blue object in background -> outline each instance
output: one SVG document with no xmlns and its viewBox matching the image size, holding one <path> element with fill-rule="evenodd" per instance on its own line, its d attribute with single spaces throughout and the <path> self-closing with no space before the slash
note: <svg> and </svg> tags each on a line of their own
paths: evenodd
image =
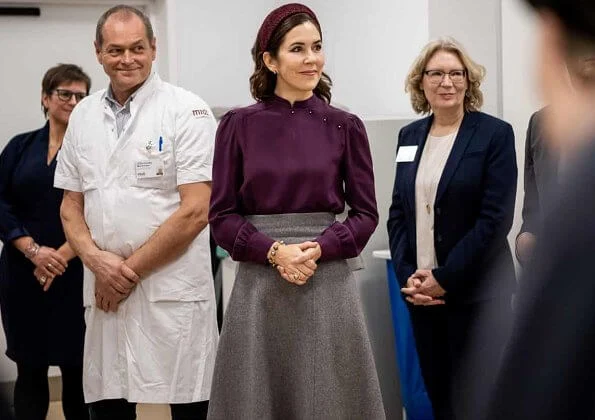
<svg viewBox="0 0 595 420">
<path fill-rule="evenodd" d="M 222 248 L 219 246 L 217 246 L 216 249 L 216 255 L 218 259 L 222 260 L 230 256 L 230 254 Z"/>
<path fill-rule="evenodd" d="M 400 288 L 391 260 L 386 261 L 392 317 L 399 370 L 402 400 L 407 414 L 407 420 L 433 420 L 431 404 L 427 394 L 421 372 L 408 310 L 406 305 L 401 296 Z"/>
</svg>

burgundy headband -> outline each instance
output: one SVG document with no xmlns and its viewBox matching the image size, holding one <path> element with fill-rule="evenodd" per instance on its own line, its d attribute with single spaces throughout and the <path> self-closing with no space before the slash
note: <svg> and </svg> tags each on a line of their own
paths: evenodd
<svg viewBox="0 0 595 420">
<path fill-rule="evenodd" d="M 257 38 L 261 52 L 266 50 L 268 44 L 273 33 L 280 23 L 290 16 L 300 13 L 304 13 L 308 15 L 318 24 L 318 19 L 312 10 L 306 6 L 298 3 L 291 3 L 282 6 L 270 12 L 263 22 L 258 32 Z"/>
</svg>

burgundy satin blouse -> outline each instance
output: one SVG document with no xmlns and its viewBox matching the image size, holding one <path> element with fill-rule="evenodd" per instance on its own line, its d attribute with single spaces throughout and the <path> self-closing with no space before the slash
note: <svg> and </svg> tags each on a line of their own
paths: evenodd
<svg viewBox="0 0 595 420">
<path fill-rule="evenodd" d="M 313 239 L 321 245 L 322 261 L 351 258 L 359 255 L 373 232 L 378 222 L 372 162 L 367 136 L 363 124 L 356 116 L 328 105 L 324 100 L 314 95 L 309 99 L 292 104 L 279 97 L 231 111 L 224 116 L 217 131 L 213 166 L 212 191 L 209 219 L 212 232 L 217 243 L 229 252 L 234 260 L 266 263 L 266 255 L 275 239 L 259 232 L 243 215 L 256 215 L 319 212 L 343 213 L 346 203 L 350 208 L 345 222 L 335 222 Z"/>
</svg>

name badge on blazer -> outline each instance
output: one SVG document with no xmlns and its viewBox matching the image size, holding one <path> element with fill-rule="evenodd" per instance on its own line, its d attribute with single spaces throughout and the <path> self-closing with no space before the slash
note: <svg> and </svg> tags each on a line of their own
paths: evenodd
<svg viewBox="0 0 595 420">
<path fill-rule="evenodd" d="M 413 162 L 415 158 L 415 157 L 418 147 L 417 145 L 413 146 L 399 146 L 396 158 L 396 163 L 403 162 Z"/>
</svg>

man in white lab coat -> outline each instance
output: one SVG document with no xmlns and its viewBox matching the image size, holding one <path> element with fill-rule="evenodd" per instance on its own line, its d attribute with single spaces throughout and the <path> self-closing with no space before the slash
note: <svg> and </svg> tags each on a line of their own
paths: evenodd
<svg viewBox="0 0 595 420">
<path fill-rule="evenodd" d="M 216 309 L 210 262 L 207 222 L 215 122 L 209 107 L 196 95 L 162 81 L 151 69 L 157 51 L 150 21 L 140 10 L 126 6 L 118 6 L 107 11 L 98 21 L 95 45 L 97 58 L 110 79 L 109 87 L 90 96 L 79 105 L 71 116 L 55 175 L 55 186 L 65 190 L 61 213 L 67 239 L 85 264 L 84 289 L 85 316 L 87 325 L 84 356 L 84 391 L 93 419 L 135 419 L 136 402 L 171 404 L 172 418 L 177 420 L 206 418 L 217 340 Z"/>
</svg>

